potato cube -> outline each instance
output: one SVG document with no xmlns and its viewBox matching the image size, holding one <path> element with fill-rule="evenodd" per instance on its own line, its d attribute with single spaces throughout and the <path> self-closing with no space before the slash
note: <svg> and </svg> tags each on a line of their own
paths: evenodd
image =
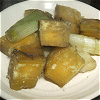
<svg viewBox="0 0 100 100">
<path fill-rule="evenodd" d="M 40 26 L 39 31 L 40 41 L 42 46 L 53 46 L 66 47 L 68 45 L 70 32 L 70 23 L 66 23 L 62 21 L 50 20 L 40 20 Z"/>
<path fill-rule="evenodd" d="M 31 13 L 32 12 L 36 10 L 34 9 L 27 9 L 29 10 L 25 10 L 24 14 L 24 18 L 25 17 Z"/>
<path fill-rule="evenodd" d="M 10 42 L 6 37 L 7 36 L 2 36 L 0 39 L 0 50 L 5 54 L 8 56 L 10 56 L 13 50 L 16 49 L 20 50 L 28 54 L 28 55 L 32 55 L 37 54 L 43 55 L 42 49 L 40 43 L 38 36 L 36 33 L 34 33 L 21 40 L 15 43 Z"/>
<path fill-rule="evenodd" d="M 72 79 L 80 70 L 83 66 L 84 64 L 84 60 L 79 55 L 74 47 L 64 47 L 62 48 L 58 47 L 53 49 L 48 57 L 46 64 L 45 71 L 45 76 L 53 82 L 57 84 L 58 86 L 62 87 Z"/>
<path fill-rule="evenodd" d="M 60 19 L 65 21 L 69 21 L 78 25 L 80 24 L 81 20 L 81 13 L 75 9 L 74 9 L 70 7 L 60 5 L 56 5 L 55 10 L 55 17 L 56 19 Z"/>
<path fill-rule="evenodd" d="M 67 22 L 71 22 L 71 33 L 74 34 L 79 34 L 79 28 L 81 20 L 81 16 L 80 12 L 75 9 L 74 9 L 70 7 L 60 5 L 56 5 L 55 10 L 55 19 L 60 20 L 66 21 Z"/>
<path fill-rule="evenodd" d="M 79 34 L 80 32 L 79 25 L 75 24 L 76 23 L 71 23 L 71 30 L 70 28 L 71 34 Z"/>
<path fill-rule="evenodd" d="M 81 34 L 87 36 L 94 37 L 98 39 L 100 39 L 100 20 L 96 19 L 89 19 L 83 18 L 81 24 L 80 23 L 80 28 Z"/>
<path fill-rule="evenodd" d="M 9 78 L 10 88 L 14 90 L 18 90 L 30 88 L 36 87 L 35 86 L 42 71 L 45 64 L 45 57 L 38 55 L 30 56 L 23 52 L 15 49 L 16 50 L 13 50 L 11 57 L 11 58 L 8 70 L 8 75 L 7 77 Z"/>
</svg>

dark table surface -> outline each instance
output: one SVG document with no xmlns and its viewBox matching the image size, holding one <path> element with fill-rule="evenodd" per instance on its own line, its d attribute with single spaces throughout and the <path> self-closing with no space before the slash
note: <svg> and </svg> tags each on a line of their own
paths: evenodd
<svg viewBox="0 0 100 100">
<path fill-rule="evenodd" d="M 0 12 L 4 10 L 6 8 L 12 5 L 20 2 L 26 1 L 28 0 L 0 0 Z M 100 0 L 78 0 L 76 1 L 80 1 L 90 5 L 98 9 L 99 11 L 100 9 Z M 100 100 L 100 96 L 97 97 L 91 100 Z M 4 99 L 0 97 L 0 100 L 6 100 Z"/>
</svg>

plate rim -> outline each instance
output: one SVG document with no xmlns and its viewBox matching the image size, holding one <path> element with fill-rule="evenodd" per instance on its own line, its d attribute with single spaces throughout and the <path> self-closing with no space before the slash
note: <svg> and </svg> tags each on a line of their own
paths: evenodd
<svg viewBox="0 0 100 100">
<path fill-rule="evenodd" d="M 17 5 L 22 4 L 20 3 L 24 3 L 30 1 L 36 1 L 34 0 L 30 0 L 22 2 L 21 2 L 13 5 L 9 7 L 8 7 L 0 12 L 0 17 L 1 15 L 1 13 L 5 11 L 9 8 L 9 9 L 14 6 Z M 97 95 L 98 97 L 97 93 L 95 92 L 98 92 L 98 91 L 94 92 L 93 94 L 96 96 L 90 99 L 92 99 L 96 97 Z M 86 5 L 90 6 L 90 5 L 86 4 L 82 2 L 80 2 Z M 100 86 L 100 79 L 99 81 L 99 86 Z M 99 88 L 99 93 L 100 92 L 100 88 Z M 84 97 L 83 99 L 87 97 L 89 96 Z M 71 1 L 75 1 L 77 0 L 73 0 Z M 99 11 L 99 10 L 95 8 L 95 9 Z M 41 1 L 40 0 L 37 0 L 37 1 Z M 53 0 L 51 0 L 51 1 L 55 1 Z M 43 1 L 45 0 L 41 0 L 42 1 Z M 81 1 L 76 1 L 79 2 Z M 46 0 L 48 1 L 50 1 L 48 0 Z M 63 0 L 65 1 L 67 0 Z M 3 98 L 5 98 L 4 96 Z M 70 0 L 68 0 L 68 1 L 69 1 Z M 94 8 L 95 7 L 93 7 L 93 8 Z M 1 25 L 0 24 L 0 26 L 1 26 Z M 0 77 L 0 79 L 1 79 L 1 78 Z M 2 91 L 2 90 L 1 89 L 1 91 Z M 91 93 L 91 95 L 92 95 L 92 94 Z M 91 7 L 92 7 L 92 6 L 91 6 Z"/>
</svg>

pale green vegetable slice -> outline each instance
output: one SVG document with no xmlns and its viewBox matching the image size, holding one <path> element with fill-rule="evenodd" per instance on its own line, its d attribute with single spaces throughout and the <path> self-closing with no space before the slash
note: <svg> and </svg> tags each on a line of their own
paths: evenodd
<svg viewBox="0 0 100 100">
<path fill-rule="evenodd" d="M 96 40 L 95 50 L 95 54 L 99 54 L 100 56 L 100 40 Z"/>
<path fill-rule="evenodd" d="M 76 46 L 78 51 L 84 51 L 89 53 L 92 54 L 100 55 L 100 40 L 95 39 L 94 37 L 90 37 L 82 35 L 72 34 L 70 34 L 69 44 L 70 43 L 72 45 Z"/>
<path fill-rule="evenodd" d="M 84 51 L 86 51 L 92 54 L 96 53 L 95 52 L 95 40 L 97 40 L 93 37 L 84 36 Z"/>
<path fill-rule="evenodd" d="M 84 67 L 79 71 L 83 73 L 89 71 L 90 71 L 96 68 L 96 62 L 91 56 L 89 53 L 82 51 L 78 51 L 78 53 L 83 59 L 85 63 Z"/>
<path fill-rule="evenodd" d="M 6 36 L 7 37 L 9 41 L 14 42 L 16 42 L 24 38 L 29 35 L 38 30 L 38 20 L 43 19 L 50 19 L 48 17 L 43 11 L 39 10 L 35 10 L 32 12 L 27 16 L 17 22 L 12 26 L 5 32 Z"/>
<path fill-rule="evenodd" d="M 84 46 L 84 39 L 83 35 L 70 34 L 70 37 L 69 42 L 73 45 L 77 46 L 77 48 L 80 52 L 83 48 Z"/>
</svg>

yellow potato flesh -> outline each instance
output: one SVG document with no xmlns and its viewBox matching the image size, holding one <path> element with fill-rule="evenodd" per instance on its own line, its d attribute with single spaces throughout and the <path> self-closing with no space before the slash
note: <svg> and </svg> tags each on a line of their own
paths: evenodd
<svg viewBox="0 0 100 100">
<path fill-rule="evenodd" d="M 83 60 L 76 51 L 75 48 L 71 47 L 67 47 L 69 48 L 56 48 L 52 51 L 51 52 L 49 56 L 48 57 L 45 70 L 45 76 L 55 83 L 59 86 L 62 87 L 72 79 L 79 71 L 83 66 L 84 65 L 84 61 Z"/>
<path fill-rule="evenodd" d="M 40 26 L 39 31 L 40 41 L 42 46 L 53 46 L 66 47 L 68 44 L 70 32 L 70 27 L 69 23 L 66 23 L 62 21 L 48 20 L 40 20 Z"/>
<path fill-rule="evenodd" d="M 36 55 L 32 57 L 21 51 L 17 50 L 18 51 L 14 50 L 12 53 L 12 54 L 8 70 L 8 75 L 7 77 L 9 78 L 10 88 L 14 90 L 18 90 L 30 88 L 36 87 L 35 86 L 40 75 L 42 71 L 45 64 L 45 57 L 38 55 Z"/>
</svg>

